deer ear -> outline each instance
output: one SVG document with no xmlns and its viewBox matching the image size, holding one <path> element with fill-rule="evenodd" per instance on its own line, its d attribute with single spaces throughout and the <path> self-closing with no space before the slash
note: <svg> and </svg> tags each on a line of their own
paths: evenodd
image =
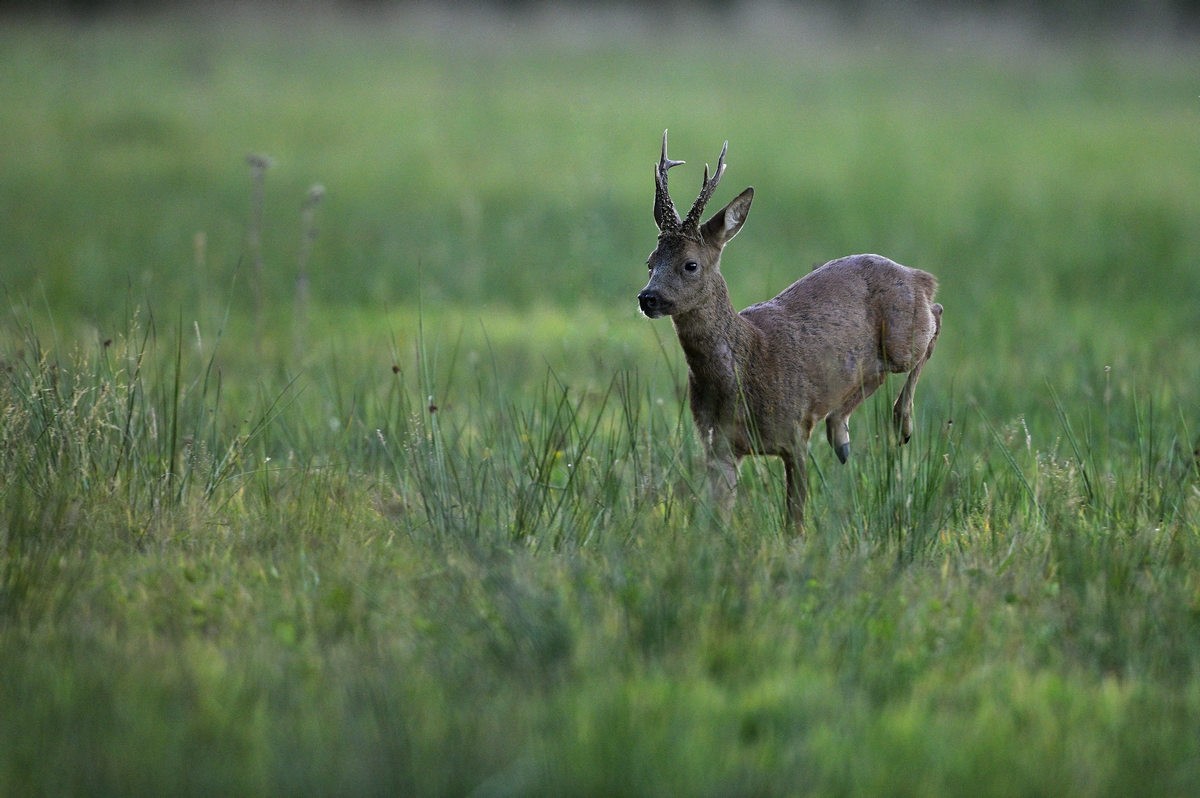
<svg viewBox="0 0 1200 798">
<path fill-rule="evenodd" d="M 720 211 L 713 215 L 703 226 L 701 232 L 705 241 L 713 243 L 719 246 L 723 246 L 739 232 L 748 214 L 753 197 L 753 188 L 747 188 Z"/>
</svg>

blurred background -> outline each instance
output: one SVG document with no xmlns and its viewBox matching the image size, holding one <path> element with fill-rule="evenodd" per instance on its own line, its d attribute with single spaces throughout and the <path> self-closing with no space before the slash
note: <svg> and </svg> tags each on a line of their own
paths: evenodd
<svg viewBox="0 0 1200 798">
<path fill-rule="evenodd" d="M 899 6 L 908 14 L 956 14 L 965 11 L 995 15 L 1017 16 L 1047 24 L 1075 28 L 1081 25 L 1146 25 L 1156 27 L 1187 27 L 1195 25 L 1200 6 L 1196 0 L 1112 0 L 1100 3 L 1083 0 L 1053 0 L 1047 3 L 1028 0 L 975 0 L 971 3 L 951 0 L 924 0 L 920 2 L 898 3 L 887 0 L 825 0 L 821 2 L 786 2 L 778 0 L 775 4 L 820 11 L 853 22 L 878 13 L 896 13 Z M 495 0 L 491 2 L 451 0 L 433 5 L 443 9 L 458 10 L 489 7 L 511 13 L 527 13 L 555 8 L 596 9 L 614 9 L 630 12 L 685 10 L 692 6 L 723 13 L 732 13 L 748 4 L 731 0 L 711 0 L 691 4 L 687 0 L 641 3 L 618 0 L 595 0 L 591 2 L 553 3 L 534 0 Z M 17 10 L 86 15 L 120 11 L 159 11 L 172 5 L 190 9 L 213 5 L 247 5 L 243 3 L 204 4 L 163 2 L 154 0 L 6 0 L 5 6 Z M 298 3 L 276 3 L 286 7 L 331 7 L 345 10 L 392 9 L 415 4 L 393 0 L 308 0 Z"/>
<path fill-rule="evenodd" d="M 654 239 L 651 171 L 664 127 L 671 130 L 671 155 L 689 162 L 670 175 L 677 204 L 691 203 L 703 168 L 729 139 L 728 171 L 713 205 L 754 184 L 755 210 L 723 265 L 738 307 L 769 297 L 816 264 L 853 252 L 874 251 L 939 274 L 950 327 L 941 347 L 961 380 L 986 382 L 995 362 L 1019 364 L 1019 380 L 1097 370 L 1124 357 L 1164 375 L 1188 369 L 1182 342 L 1200 326 L 1200 152 L 1195 33 L 1200 3 L 1178 0 L 1144 2 L 814 3 L 445 3 L 175 4 L 65 1 L 5 4 L 0 37 L 0 285 L 10 306 L 99 330 L 118 326 L 132 305 L 180 313 L 204 326 L 224 317 L 266 316 L 262 330 L 282 329 L 301 302 L 316 320 L 420 305 L 489 314 L 495 326 L 535 308 L 595 312 L 601 334 L 636 323 L 635 298 Z"/>
</svg>

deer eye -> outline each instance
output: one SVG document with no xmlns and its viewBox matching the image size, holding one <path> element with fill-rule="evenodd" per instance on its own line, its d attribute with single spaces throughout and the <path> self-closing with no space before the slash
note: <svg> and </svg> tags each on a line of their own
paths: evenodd
<svg viewBox="0 0 1200 798">
<path fill-rule="evenodd" d="M 699 268 L 699 263 L 693 260 L 690 260 L 684 263 L 684 270 L 689 273 L 695 273 Z"/>
</svg>

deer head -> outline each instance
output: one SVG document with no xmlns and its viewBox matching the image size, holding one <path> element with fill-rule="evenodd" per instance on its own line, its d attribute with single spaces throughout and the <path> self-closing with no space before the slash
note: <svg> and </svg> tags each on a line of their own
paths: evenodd
<svg viewBox="0 0 1200 798">
<path fill-rule="evenodd" d="M 684 313 L 702 306 L 711 298 L 721 296 L 717 286 L 725 287 L 719 271 L 720 256 L 725 244 L 735 236 L 744 222 L 753 198 L 753 189 L 749 187 L 702 225 L 700 219 L 706 205 L 719 183 L 726 167 L 725 160 L 728 142 L 723 147 L 711 178 L 706 164 L 700 193 L 685 218 L 681 219 L 670 198 L 667 182 L 667 170 L 685 162 L 669 160 L 667 153 L 667 132 L 664 131 L 660 160 L 655 169 L 655 187 L 654 218 L 659 230 L 658 245 L 647 261 L 651 279 L 638 296 L 640 310 L 649 318 Z"/>
</svg>

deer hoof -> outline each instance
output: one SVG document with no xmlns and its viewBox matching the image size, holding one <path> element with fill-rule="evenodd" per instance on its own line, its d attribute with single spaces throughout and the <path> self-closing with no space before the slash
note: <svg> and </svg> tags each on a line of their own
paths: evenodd
<svg viewBox="0 0 1200 798">
<path fill-rule="evenodd" d="M 897 403 L 893 417 L 896 435 L 900 445 L 905 445 L 910 441 L 912 433 L 912 422 L 910 414 L 904 414 Z"/>
<path fill-rule="evenodd" d="M 835 450 L 838 458 L 842 465 L 846 463 L 850 455 L 850 446 L 849 441 L 838 445 Z"/>
</svg>

